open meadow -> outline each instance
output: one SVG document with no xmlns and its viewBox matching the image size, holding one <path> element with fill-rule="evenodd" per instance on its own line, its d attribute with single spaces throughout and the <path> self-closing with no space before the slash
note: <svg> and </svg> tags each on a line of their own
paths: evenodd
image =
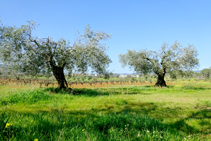
<svg viewBox="0 0 211 141">
<path fill-rule="evenodd" d="M 41 141 L 52 140 L 94 140 L 98 141 L 103 140 L 124 140 L 171 141 L 192 140 L 196 141 L 211 140 L 211 81 L 178 81 L 167 83 L 168 87 L 161 88 L 153 86 L 153 83 L 137 83 L 133 84 L 129 83 L 121 84 L 104 84 L 90 85 L 86 84 L 82 85 L 72 85 L 75 93 L 65 90 L 60 90 L 53 86 L 39 88 L 39 85 L 17 85 L 13 84 L 0 86 L 0 140 L 37 140 Z"/>
</svg>

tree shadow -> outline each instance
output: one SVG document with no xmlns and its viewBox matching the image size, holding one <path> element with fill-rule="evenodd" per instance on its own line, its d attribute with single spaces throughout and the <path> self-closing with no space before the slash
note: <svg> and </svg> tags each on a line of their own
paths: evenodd
<svg viewBox="0 0 211 141">
<path fill-rule="evenodd" d="M 203 87 L 189 86 L 184 86 L 180 88 L 183 88 L 181 89 L 192 90 L 210 90 L 211 88 L 207 87 Z"/>
<path fill-rule="evenodd" d="M 126 94 L 130 95 L 134 94 L 149 95 L 153 93 L 154 91 L 161 90 L 163 89 L 165 92 L 171 90 L 171 88 L 174 88 L 174 86 L 160 87 L 148 85 L 144 86 L 138 86 L 128 87 L 110 88 L 97 88 L 93 89 L 85 88 L 77 88 L 71 89 L 73 88 L 61 89 L 53 87 L 45 88 L 44 87 L 44 91 L 48 92 L 51 94 L 70 94 L 78 96 L 82 95 L 85 96 L 92 97 L 106 95 L 111 95 Z M 197 87 L 188 86 L 185 86 L 181 87 L 181 90 L 196 90 L 194 91 L 201 90 L 210 90 L 211 88 Z"/>
<path fill-rule="evenodd" d="M 188 125 L 186 121 L 193 120 L 193 119 L 202 120 L 198 123 L 202 126 L 206 126 L 207 130 L 208 128 L 210 133 L 211 131 L 211 122 L 209 121 L 203 121 L 206 119 L 211 119 L 211 110 L 209 109 L 203 109 L 201 110 L 196 112 L 192 112 L 191 115 L 185 118 L 183 118 L 174 123 L 170 124 L 169 125 L 173 127 L 177 127 L 177 130 L 180 130 L 187 133 L 189 132 L 192 133 L 200 133 L 204 134 L 204 131 L 200 130 L 202 129 L 197 129 L 192 127 L 189 125 Z"/>
<path fill-rule="evenodd" d="M 100 96 L 113 95 L 126 94 L 130 95 L 133 94 L 137 94 L 148 95 L 151 93 L 145 93 L 140 91 L 142 90 L 136 90 L 134 91 L 133 89 L 121 88 L 111 88 L 105 89 L 107 88 L 93 89 L 82 88 L 66 89 L 60 89 L 51 87 L 49 88 L 45 88 L 44 90 L 45 92 L 49 92 L 51 94 L 71 94 L 77 96 L 86 96 L 91 97 Z"/>
</svg>

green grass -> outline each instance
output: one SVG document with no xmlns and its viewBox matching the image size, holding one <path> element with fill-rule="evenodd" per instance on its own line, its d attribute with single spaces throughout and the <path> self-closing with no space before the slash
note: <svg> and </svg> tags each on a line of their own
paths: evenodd
<svg viewBox="0 0 211 141">
<path fill-rule="evenodd" d="M 56 88 L 44 88 L 40 89 L 27 86 L 20 88 L 14 88 L 11 86 L 0 86 L 0 140 L 32 140 L 37 139 L 45 141 L 46 140 L 120 140 L 147 140 L 151 141 L 164 140 L 179 140 L 211 140 L 211 82 L 178 82 L 165 88 L 161 88 L 150 86 L 123 86 L 111 85 L 106 88 L 84 89 L 74 89 L 77 94 L 74 95 L 69 91 L 54 89 Z"/>
</svg>

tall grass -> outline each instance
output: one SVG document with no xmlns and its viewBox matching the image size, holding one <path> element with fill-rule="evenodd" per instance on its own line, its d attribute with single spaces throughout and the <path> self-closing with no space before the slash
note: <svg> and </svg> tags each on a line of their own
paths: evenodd
<svg viewBox="0 0 211 141">
<path fill-rule="evenodd" d="M 2 140 L 32 140 L 36 139 L 43 140 L 151 140 L 149 141 L 158 140 L 167 140 L 165 141 L 174 140 L 183 140 L 188 136 L 182 132 L 178 131 L 166 124 L 161 123 L 157 120 L 144 115 L 126 114 L 109 114 L 101 116 L 96 116 L 76 117 L 70 114 L 64 115 L 50 114 L 52 113 L 33 114 L 25 113 L 23 114 L 16 114 L 13 119 L 6 123 L 11 125 L 2 129 L 1 127 L 0 138 Z M 198 137 L 190 137 L 189 138 L 194 140 Z M 1 118 L 4 118 L 4 114 L 1 114 Z M 6 125 L 1 125 L 3 128 Z"/>
</svg>

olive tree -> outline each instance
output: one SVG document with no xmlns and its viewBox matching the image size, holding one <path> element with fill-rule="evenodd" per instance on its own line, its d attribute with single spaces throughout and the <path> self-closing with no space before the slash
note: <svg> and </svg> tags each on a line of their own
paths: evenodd
<svg viewBox="0 0 211 141">
<path fill-rule="evenodd" d="M 206 78 L 210 78 L 211 70 L 211 69 L 203 69 L 200 73 Z"/>
<path fill-rule="evenodd" d="M 68 87 L 65 77 L 64 73 L 70 74 L 74 71 L 83 73 L 88 71 L 90 69 L 100 74 L 104 74 L 107 73 L 107 68 L 111 60 L 105 52 L 108 49 L 103 41 L 109 39 L 111 35 L 101 31 L 94 32 L 90 27 L 91 26 L 86 26 L 83 34 L 79 34 L 79 36 L 74 43 L 70 44 L 69 40 L 62 39 L 55 41 L 51 37 L 44 38 L 34 37 L 33 32 L 37 26 L 35 22 L 31 21 L 29 23 L 20 27 L 10 26 L 6 26 L 1 23 L 0 30 L 0 59 L 8 66 L 13 70 L 17 70 L 17 72 L 23 72 L 30 75 L 34 76 L 39 73 L 46 74 L 53 74 L 57 81 L 60 88 L 64 88 Z"/>
<path fill-rule="evenodd" d="M 192 45 L 188 45 L 187 47 L 182 47 L 180 43 L 176 42 L 170 46 L 166 43 L 163 43 L 160 50 L 156 51 L 139 50 L 141 51 L 130 50 L 125 54 L 119 54 L 119 60 L 123 67 L 127 65 L 132 69 L 138 73 L 148 74 L 149 73 L 153 73 L 157 75 L 157 81 L 155 85 L 158 86 L 166 86 L 166 83 L 164 79 L 166 73 L 168 73 L 172 76 L 175 72 L 184 71 L 191 71 L 191 70 L 199 65 L 199 61 L 197 58 L 197 52 L 196 48 Z"/>
</svg>

